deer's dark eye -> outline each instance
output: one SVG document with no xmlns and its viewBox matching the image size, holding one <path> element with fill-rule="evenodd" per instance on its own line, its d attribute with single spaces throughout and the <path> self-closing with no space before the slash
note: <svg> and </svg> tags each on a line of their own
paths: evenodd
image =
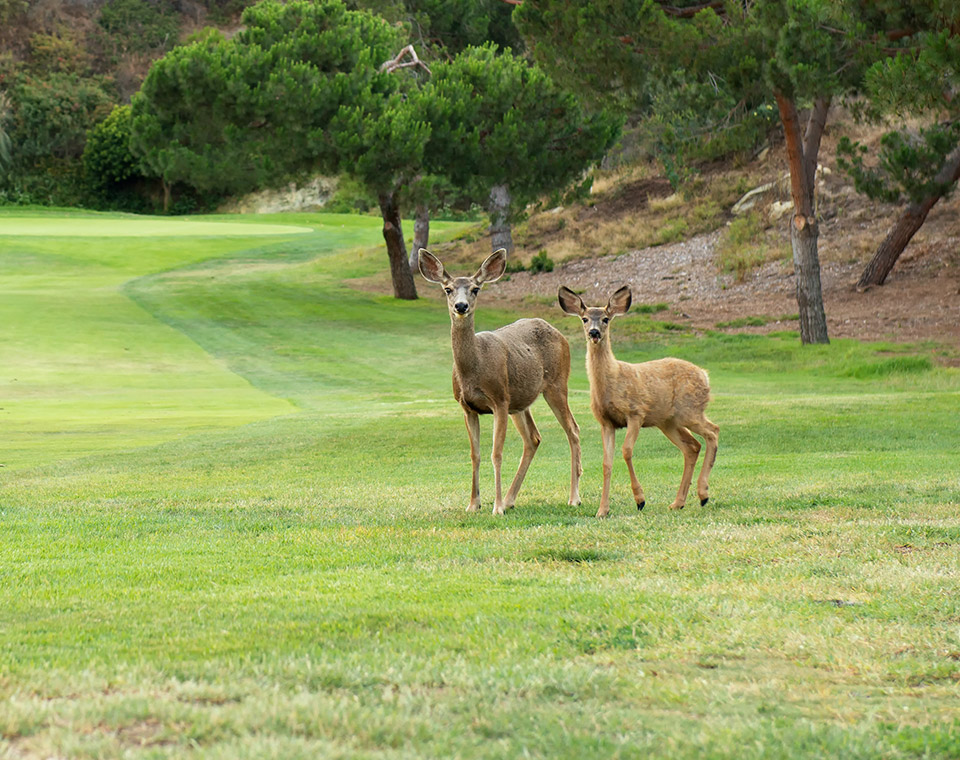
<svg viewBox="0 0 960 760">
<path fill-rule="evenodd" d="M 478 295 L 480 288 L 478 287 L 474 288 L 471 291 L 474 296 Z"/>
<path fill-rule="evenodd" d="M 583 323 L 586 324 L 588 322 L 587 318 L 582 318 Z"/>
<path fill-rule="evenodd" d="M 602 321 L 605 324 L 609 323 L 609 318 L 603 318 Z"/>
<path fill-rule="evenodd" d="M 450 294 L 452 294 L 453 290 L 450 288 L 444 288 L 445 293 L 449 295 Z"/>
</svg>

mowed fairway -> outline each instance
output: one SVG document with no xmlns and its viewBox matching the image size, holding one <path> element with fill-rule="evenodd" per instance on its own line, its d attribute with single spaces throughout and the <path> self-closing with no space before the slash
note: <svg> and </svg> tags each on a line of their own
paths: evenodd
<svg viewBox="0 0 960 760">
<path fill-rule="evenodd" d="M 574 359 L 571 400 L 584 443 L 583 506 L 568 507 L 569 453 L 565 437 L 542 399 L 532 409 L 544 439 L 513 511 L 492 517 L 491 418 L 482 418 L 481 514 L 467 514 L 470 463 L 466 432 L 450 390 L 449 320 L 437 298 L 402 303 L 353 286 L 387 268 L 377 218 L 316 215 L 201 220 L 231 223 L 229 234 L 73 237 L 59 227 L 65 215 L 49 214 L 51 236 L 2 233 L 33 213 L 0 213 L 0 544 L 0 758 L 415 758 L 710 758 L 957 758 L 960 752 L 960 372 L 928 362 L 937 349 L 848 343 L 802 348 L 794 335 L 660 339 L 639 313 L 618 321 L 618 357 L 637 361 L 673 353 L 709 368 L 715 397 L 707 413 L 722 428 L 709 505 L 668 512 L 683 466 L 677 450 L 656 430 L 642 431 L 634 458 L 649 506 L 636 513 L 623 460 L 615 461 L 610 520 L 596 521 L 601 475 L 600 430 L 590 414 L 579 325 L 556 310 L 547 314 L 571 337 Z M 477 318 L 483 330 L 514 319 L 483 292 Z M 510 429 L 504 456 L 508 478 L 520 457 L 519 437 Z M 280 228 L 274 235 L 254 235 L 261 224 Z"/>
</svg>

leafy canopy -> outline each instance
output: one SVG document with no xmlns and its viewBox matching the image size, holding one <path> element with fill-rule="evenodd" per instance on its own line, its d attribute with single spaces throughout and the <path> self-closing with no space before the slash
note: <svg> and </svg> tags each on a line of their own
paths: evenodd
<svg viewBox="0 0 960 760">
<path fill-rule="evenodd" d="M 269 0 L 247 9 L 242 16 L 246 28 L 231 41 L 214 34 L 173 51 L 153 65 L 133 103 L 132 145 L 150 171 L 170 182 L 181 181 L 199 189 L 236 193 L 274 184 L 313 172 L 331 170 L 340 162 L 334 143 L 327 135 L 329 125 L 342 106 L 354 104 L 361 95 L 388 96 L 398 80 L 378 71 L 378 64 L 394 54 L 399 42 L 397 31 L 381 19 L 364 12 L 348 10 L 339 0 L 280 2 Z"/>
<path fill-rule="evenodd" d="M 469 48 L 448 63 L 434 65 L 433 76 L 423 91 L 422 106 L 433 128 L 426 159 L 431 171 L 444 174 L 471 199 L 484 203 L 492 185 L 508 184 L 517 205 L 523 205 L 546 192 L 564 189 L 593 162 L 599 160 L 619 134 L 622 119 L 607 112 L 587 113 L 573 94 L 560 88 L 542 69 L 507 51 L 499 52 L 494 44 Z"/>
</svg>

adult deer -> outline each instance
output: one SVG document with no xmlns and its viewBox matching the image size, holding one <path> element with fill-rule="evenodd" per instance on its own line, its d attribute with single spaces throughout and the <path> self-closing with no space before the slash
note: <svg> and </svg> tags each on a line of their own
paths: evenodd
<svg viewBox="0 0 960 760">
<path fill-rule="evenodd" d="M 506 266 L 506 252 L 503 248 L 490 255 L 472 277 L 450 277 L 439 259 L 425 249 L 420 249 L 419 269 L 425 280 L 441 284 L 445 292 L 451 320 L 451 338 L 453 354 L 453 392 L 463 410 L 470 443 L 472 466 L 472 487 L 468 511 L 479 511 L 480 414 L 494 414 L 492 459 L 495 479 L 494 515 L 514 506 L 518 491 L 542 438 L 528 409 L 541 393 L 567 435 L 571 452 L 571 480 L 569 504 L 579 505 L 579 478 L 582 473 L 579 428 L 568 405 L 567 386 L 570 369 L 570 347 L 561 333 L 542 319 L 522 319 L 491 332 L 474 333 L 474 313 L 477 297 L 483 285 L 501 278 Z M 517 473 L 504 499 L 501 492 L 501 466 L 508 416 L 512 419 L 523 441 L 523 452 Z"/>
<path fill-rule="evenodd" d="M 706 451 L 697 485 L 701 506 L 708 502 L 708 478 L 717 454 L 719 427 L 705 417 L 705 409 L 710 399 L 708 372 L 691 363 L 673 357 L 636 364 L 619 361 L 614 357 L 609 338 L 609 328 L 612 318 L 627 313 L 632 301 L 630 289 L 625 285 L 613 294 L 605 307 L 587 307 L 579 295 L 562 285 L 558 292 L 558 299 L 563 312 L 581 318 L 587 342 L 586 366 L 591 390 L 591 410 L 601 426 L 603 449 L 603 487 L 597 518 L 609 515 L 609 492 L 616 429 L 627 428 L 622 451 L 629 472 L 633 494 L 639 510 L 645 506 L 645 498 L 635 473 L 632 460 L 634 446 L 641 427 L 658 427 L 683 453 L 684 467 L 681 483 L 671 510 L 684 507 L 701 446 L 690 430 L 704 437 Z"/>
</svg>

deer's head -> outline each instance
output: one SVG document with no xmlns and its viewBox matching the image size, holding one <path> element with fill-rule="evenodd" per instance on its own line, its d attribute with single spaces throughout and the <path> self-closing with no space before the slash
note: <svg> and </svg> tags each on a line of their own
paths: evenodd
<svg viewBox="0 0 960 760">
<path fill-rule="evenodd" d="M 506 263 L 506 249 L 499 249 L 486 259 L 475 274 L 469 277 L 453 277 L 449 276 L 440 260 L 425 249 L 421 248 L 419 254 L 419 268 L 422 275 L 427 281 L 438 283 L 442 286 L 446 295 L 448 307 L 452 319 L 462 319 L 471 314 L 475 307 L 477 297 L 483 284 L 496 281 L 504 274 Z"/>
<path fill-rule="evenodd" d="M 567 314 L 578 317 L 582 320 L 584 332 L 588 342 L 598 344 L 607 337 L 611 319 L 616 316 L 625 314 L 630 307 L 632 300 L 631 292 L 628 286 L 624 286 L 619 289 L 610 297 L 606 306 L 602 307 L 587 307 L 579 295 L 565 286 L 561 286 L 558 291 L 558 299 L 561 309 Z"/>
</svg>

